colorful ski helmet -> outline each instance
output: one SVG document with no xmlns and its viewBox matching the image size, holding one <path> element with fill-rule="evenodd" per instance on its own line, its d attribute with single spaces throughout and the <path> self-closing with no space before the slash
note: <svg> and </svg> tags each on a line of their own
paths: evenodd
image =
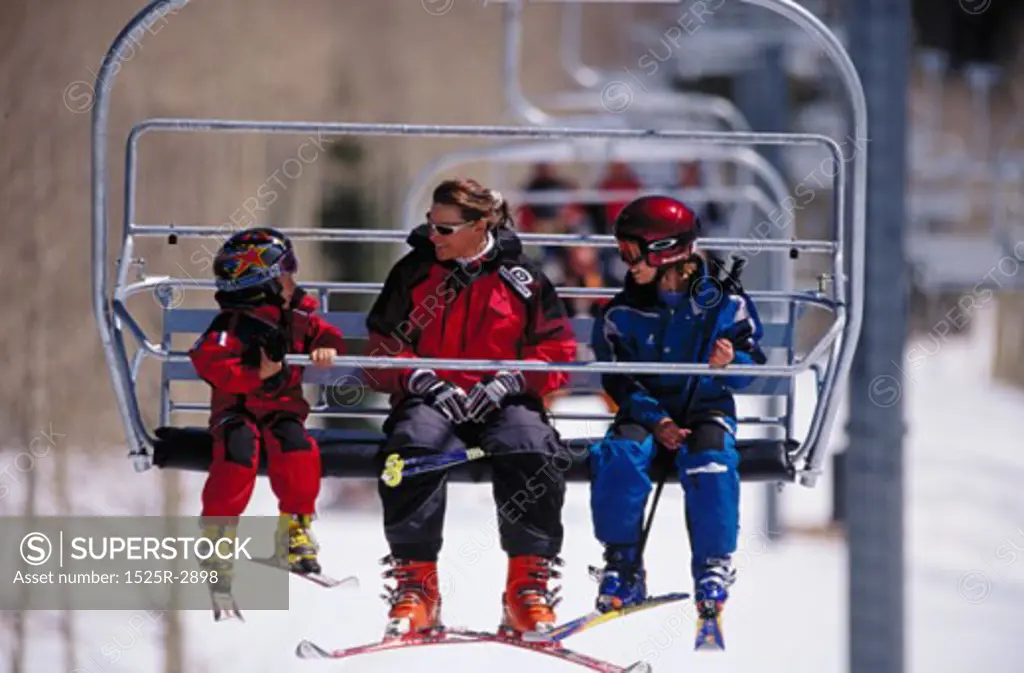
<svg viewBox="0 0 1024 673">
<path fill-rule="evenodd" d="M 620 254 L 626 262 L 632 264 L 642 261 L 653 267 L 662 267 L 685 261 L 690 255 L 689 244 L 699 236 L 702 228 L 700 219 L 693 210 L 677 199 L 658 195 L 637 197 L 621 210 L 614 224 L 614 235 L 618 243 Z"/>
<path fill-rule="evenodd" d="M 282 291 L 278 279 L 283 273 L 297 272 L 298 262 L 290 239 L 281 232 L 271 228 L 263 227 L 247 229 L 234 235 L 225 242 L 216 255 L 213 267 L 217 288 L 223 292 L 237 292 L 265 286 L 275 294 Z"/>
</svg>

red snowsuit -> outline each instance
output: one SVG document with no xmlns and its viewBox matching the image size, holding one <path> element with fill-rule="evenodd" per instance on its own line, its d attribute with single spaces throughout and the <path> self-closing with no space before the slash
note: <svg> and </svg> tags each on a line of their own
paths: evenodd
<svg viewBox="0 0 1024 673">
<path fill-rule="evenodd" d="M 255 483 L 262 447 L 267 453 L 268 475 L 282 513 L 313 514 L 321 480 L 319 447 L 303 426 L 310 408 L 302 392 L 303 368 L 285 365 L 280 373 L 265 380 L 259 379 L 260 345 L 268 339 L 284 339 L 289 354 L 308 354 L 318 348 L 334 348 L 341 356 L 345 351 L 342 333 L 317 314 L 317 300 L 298 288 L 289 304 L 283 308 L 270 304 L 236 307 L 221 303 L 222 311 L 188 352 L 197 372 L 212 388 L 209 428 L 214 440 L 214 455 L 202 496 L 202 516 L 221 517 L 241 516 L 249 502 Z"/>
</svg>

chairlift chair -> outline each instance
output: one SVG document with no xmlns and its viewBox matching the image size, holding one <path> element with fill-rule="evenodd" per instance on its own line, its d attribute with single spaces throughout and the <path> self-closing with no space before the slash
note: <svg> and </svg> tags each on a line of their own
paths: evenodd
<svg viewBox="0 0 1024 673">
<path fill-rule="evenodd" d="M 824 461 L 837 408 L 837 391 L 845 385 L 860 332 L 863 306 L 866 154 L 860 151 L 849 164 L 843 162 L 839 141 L 825 136 L 810 134 L 494 126 L 456 126 L 175 118 L 149 119 L 136 124 L 127 138 L 124 219 L 118 260 L 112 283 L 106 262 L 110 237 L 108 131 L 111 93 L 132 34 L 141 26 L 190 3 L 183 0 L 153 0 L 128 23 L 112 44 L 98 74 L 92 122 L 92 160 L 93 308 L 131 458 L 138 472 L 152 468 L 207 470 L 213 450 L 205 427 L 176 427 L 170 423 L 177 411 L 201 411 L 174 406 L 170 398 L 161 414 L 161 427 L 152 430 L 143 422 L 136 383 L 143 361 L 159 360 L 163 385 L 188 378 L 188 354 L 171 348 L 170 337 L 176 333 L 194 333 L 207 325 L 214 311 L 183 309 L 167 299 L 169 292 L 212 288 L 212 282 L 142 273 L 137 281 L 128 277 L 135 266 L 134 247 L 142 238 L 208 238 L 224 233 L 223 226 L 135 222 L 136 173 L 141 139 L 152 133 L 224 133 L 321 134 L 334 137 L 369 135 L 412 137 L 486 138 L 529 141 L 645 143 L 652 149 L 674 144 L 704 145 L 722 149 L 766 145 L 823 147 L 836 162 L 833 236 L 825 240 L 757 240 L 757 248 L 775 254 L 792 250 L 827 255 L 831 263 L 831 283 L 800 292 L 767 291 L 754 296 L 755 301 L 818 307 L 834 313 L 835 323 L 808 353 L 792 356 L 792 322 L 767 324 L 766 346 L 784 349 L 791 356 L 785 364 L 733 366 L 724 373 L 705 364 L 589 362 L 553 363 L 451 359 L 421 359 L 422 366 L 480 371 L 507 368 L 571 372 L 574 380 L 606 372 L 698 374 L 712 376 L 746 373 L 757 377 L 757 388 L 771 394 L 786 394 L 797 375 L 814 370 L 820 375 L 816 408 L 804 439 L 741 440 L 741 476 L 748 481 L 769 480 L 814 486 Z M 867 138 L 866 108 L 863 89 L 853 65 L 840 43 L 822 22 L 792 0 L 740 0 L 773 11 L 793 21 L 822 44 L 841 77 L 853 111 L 854 133 Z M 379 433 L 312 429 L 322 447 L 323 473 L 329 477 L 376 477 L 374 457 L 383 439 Z M 333 370 L 306 369 L 306 382 L 325 386 L 362 367 L 404 368 L 408 360 L 348 355 L 335 358 Z M 405 240 L 405 231 L 281 228 L 295 240 L 395 242 Z M 128 307 L 131 297 L 151 292 L 163 300 L 161 337 L 148 336 Z M 614 245 L 613 238 L 523 234 L 524 245 Z M 325 283 L 314 280 L 303 284 L 322 293 L 323 302 L 331 291 L 376 292 L 380 284 Z M 326 316 L 351 338 L 360 336 L 364 316 L 330 311 Z M 585 437 L 571 445 L 575 459 L 567 479 L 585 480 Z M 744 253 L 752 242 L 744 239 L 707 239 L 704 248 Z M 486 475 L 486 460 L 451 473 L 454 480 L 478 480 Z M 286 361 L 293 365 L 310 365 L 309 356 L 288 355 Z M 373 417 L 377 412 L 350 406 L 341 412 Z M 581 289 L 560 288 L 559 293 L 589 295 Z M 315 415 L 336 415 L 337 410 L 319 407 Z M 137 343 L 130 356 L 129 341 Z"/>
</svg>

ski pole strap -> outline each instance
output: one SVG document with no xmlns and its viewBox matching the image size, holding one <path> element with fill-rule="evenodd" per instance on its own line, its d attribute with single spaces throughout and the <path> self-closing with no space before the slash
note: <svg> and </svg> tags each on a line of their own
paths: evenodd
<svg viewBox="0 0 1024 673">
<path fill-rule="evenodd" d="M 388 454 L 380 479 L 387 486 L 393 488 L 399 485 L 404 478 L 426 473 L 440 471 L 465 463 L 474 461 L 486 457 L 486 452 L 479 448 L 468 448 L 444 453 L 403 458 L 397 453 Z"/>
</svg>

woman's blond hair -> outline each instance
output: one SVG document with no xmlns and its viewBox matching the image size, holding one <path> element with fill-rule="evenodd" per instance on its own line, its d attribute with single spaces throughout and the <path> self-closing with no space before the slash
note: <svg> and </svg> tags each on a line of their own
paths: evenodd
<svg viewBox="0 0 1024 673">
<path fill-rule="evenodd" d="M 446 180 L 438 185 L 431 196 L 434 203 L 459 207 L 465 221 L 485 219 L 490 229 L 501 227 L 511 228 L 513 224 L 508 203 L 498 191 L 486 188 L 473 179 L 464 178 Z"/>
</svg>

